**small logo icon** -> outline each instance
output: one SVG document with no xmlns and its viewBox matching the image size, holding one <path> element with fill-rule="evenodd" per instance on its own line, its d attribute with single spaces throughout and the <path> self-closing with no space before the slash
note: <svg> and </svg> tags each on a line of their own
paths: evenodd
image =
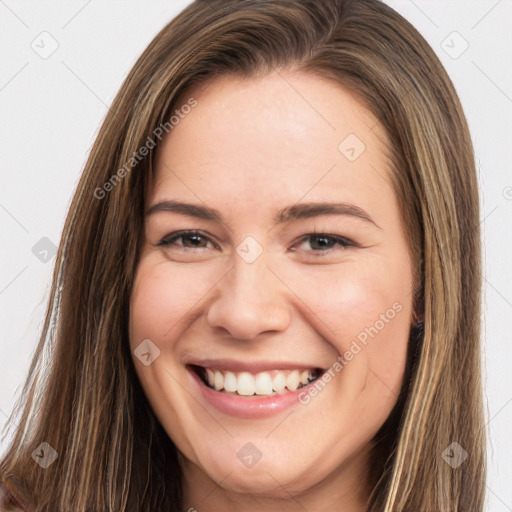
<svg viewBox="0 0 512 512">
<path fill-rule="evenodd" d="M 59 45 L 58 41 L 49 33 L 47 31 L 43 31 L 31 42 L 31 47 L 42 59 L 46 60 L 58 49 Z"/>
<path fill-rule="evenodd" d="M 354 162 L 365 151 L 366 147 L 362 140 L 353 133 L 347 136 L 339 145 L 338 148 L 339 152 L 345 156 L 350 162 Z"/>
<path fill-rule="evenodd" d="M 237 453 L 237 458 L 249 469 L 255 466 L 262 457 L 262 452 L 252 443 L 248 441 Z"/>
<path fill-rule="evenodd" d="M 503 195 L 506 200 L 512 200 L 512 186 L 508 186 L 503 189 Z"/>
<path fill-rule="evenodd" d="M 443 451 L 442 456 L 446 463 L 450 465 L 454 469 L 458 468 L 468 457 L 468 453 L 463 449 L 461 445 L 456 442 L 453 442 Z"/>
<path fill-rule="evenodd" d="M 55 255 L 57 251 L 57 247 L 46 237 L 42 237 L 32 248 L 32 252 L 41 262 L 46 263 L 52 259 Z"/>
<path fill-rule="evenodd" d="M 134 354 L 146 367 L 152 364 L 156 358 L 158 358 L 161 352 L 159 348 L 149 339 L 144 339 L 134 350 Z"/>
<path fill-rule="evenodd" d="M 52 448 L 47 442 L 43 442 L 33 451 L 31 455 L 34 460 L 44 469 L 48 468 L 58 457 L 57 451 Z"/>
<path fill-rule="evenodd" d="M 453 59 L 457 59 L 469 48 L 469 44 L 467 40 L 457 31 L 453 31 L 441 42 L 441 46 L 444 51 Z"/>
<path fill-rule="evenodd" d="M 255 238 L 249 235 L 237 246 L 236 251 L 240 256 L 246 263 L 252 263 L 262 254 L 263 250 L 262 246 L 257 242 Z"/>
</svg>

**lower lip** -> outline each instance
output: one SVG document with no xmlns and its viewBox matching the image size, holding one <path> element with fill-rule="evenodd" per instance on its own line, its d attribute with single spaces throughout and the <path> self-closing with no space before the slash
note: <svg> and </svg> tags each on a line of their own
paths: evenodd
<svg viewBox="0 0 512 512">
<path fill-rule="evenodd" d="M 264 418 L 275 415 L 289 408 L 293 405 L 298 403 L 298 396 L 305 391 L 310 384 L 301 388 L 297 391 L 280 394 L 259 397 L 256 395 L 249 397 L 238 396 L 216 391 L 205 385 L 198 375 L 193 370 L 188 369 L 202 396 L 208 403 L 223 413 L 239 418 L 246 419 Z"/>
</svg>

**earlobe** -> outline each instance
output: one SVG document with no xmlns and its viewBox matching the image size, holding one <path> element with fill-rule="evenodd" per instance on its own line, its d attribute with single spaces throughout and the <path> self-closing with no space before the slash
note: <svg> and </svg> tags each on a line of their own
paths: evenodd
<svg viewBox="0 0 512 512">
<path fill-rule="evenodd" d="M 412 325 L 412 327 L 418 327 L 424 323 L 424 318 L 423 314 L 420 314 L 414 313 L 413 320 L 414 321 Z"/>
<path fill-rule="evenodd" d="M 424 322 L 421 320 L 416 322 L 415 322 L 412 327 L 413 329 L 418 330 L 423 330 L 424 326 Z"/>
<path fill-rule="evenodd" d="M 416 331 L 420 329 L 423 329 L 424 325 L 424 316 L 423 312 L 419 314 L 415 307 L 414 309 L 410 326 L 410 328 Z"/>
</svg>

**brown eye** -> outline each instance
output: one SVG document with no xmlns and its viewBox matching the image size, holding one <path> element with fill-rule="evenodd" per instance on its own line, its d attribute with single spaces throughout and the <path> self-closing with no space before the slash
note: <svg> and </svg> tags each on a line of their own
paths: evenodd
<svg viewBox="0 0 512 512">
<path fill-rule="evenodd" d="M 205 239 L 206 238 L 199 236 L 201 235 L 182 235 L 178 238 L 181 238 L 184 243 L 182 244 L 186 247 L 195 248 L 201 247 L 199 248 L 206 247 L 209 241 Z"/>
<path fill-rule="evenodd" d="M 323 250 L 331 248 L 336 244 L 336 241 L 329 237 L 325 236 L 310 236 L 309 242 L 312 249 L 317 250 Z"/>
<path fill-rule="evenodd" d="M 317 234 L 310 234 L 305 237 L 304 241 L 308 242 L 310 247 L 315 251 L 327 251 L 334 248 L 337 245 L 344 247 L 354 246 L 355 244 L 345 239 L 345 238 L 333 235 Z"/>
<path fill-rule="evenodd" d="M 180 231 L 182 232 L 173 233 L 167 236 L 160 241 L 156 246 L 164 247 L 172 245 L 178 246 L 189 249 L 203 249 L 208 247 L 208 243 L 212 243 L 214 245 L 209 238 L 199 232 L 193 231 Z M 179 243 L 180 239 L 182 243 Z"/>
</svg>

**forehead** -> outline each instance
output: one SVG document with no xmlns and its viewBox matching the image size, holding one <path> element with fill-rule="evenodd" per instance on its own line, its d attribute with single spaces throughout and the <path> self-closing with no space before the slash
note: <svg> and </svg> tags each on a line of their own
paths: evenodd
<svg viewBox="0 0 512 512">
<path fill-rule="evenodd" d="M 335 81 L 300 72 L 274 72 L 262 77 L 246 79 L 225 75 L 182 94 L 175 106 L 178 110 L 193 97 L 198 105 L 181 114 L 179 122 L 157 148 L 156 179 L 151 190 L 152 202 L 167 199 L 170 193 L 194 200 L 210 200 L 219 204 L 244 203 L 246 207 L 268 206 L 272 203 L 296 202 L 306 195 L 308 200 L 364 200 L 369 203 L 391 191 L 390 184 L 386 134 L 377 120 L 355 95 Z"/>
</svg>

